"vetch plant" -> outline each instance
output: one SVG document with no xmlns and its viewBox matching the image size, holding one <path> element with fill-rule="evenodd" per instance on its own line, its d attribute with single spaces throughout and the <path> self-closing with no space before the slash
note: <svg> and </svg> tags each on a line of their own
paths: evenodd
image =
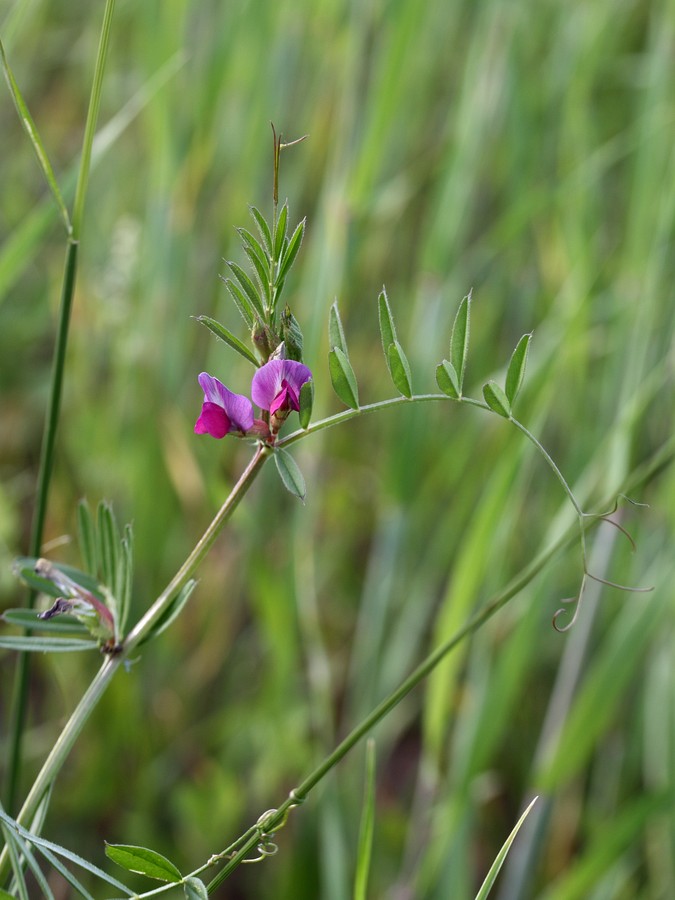
<svg viewBox="0 0 675 900">
<path fill-rule="evenodd" d="M 44 897 L 54 896 L 41 870 L 45 862 L 54 867 L 80 896 L 92 896 L 72 870 L 73 865 L 124 896 L 151 897 L 180 888 L 186 898 L 205 898 L 241 864 L 265 860 L 277 852 L 275 838 L 290 814 L 361 740 L 455 649 L 523 589 L 559 550 L 575 539 L 580 541 L 582 561 L 580 585 L 570 622 L 560 625 L 562 610 L 553 613 L 554 626 L 563 632 L 575 621 L 590 573 L 586 549 L 586 532 L 592 524 L 605 520 L 627 534 L 607 513 L 585 513 L 549 452 L 512 413 L 524 380 L 532 335 L 524 334 L 512 353 L 503 384 L 491 379 L 482 386 L 482 400 L 467 395 L 466 372 L 470 342 L 471 292 L 460 302 L 450 336 L 448 354 L 435 368 L 439 393 L 415 394 L 413 373 L 396 328 L 392 307 L 384 287 L 376 301 L 384 361 L 397 395 L 363 405 L 337 303 L 328 312 L 329 355 L 326 368 L 306 366 L 302 330 L 289 305 L 281 303 L 287 278 L 300 250 L 306 222 L 289 227 L 289 203 L 279 206 L 278 185 L 280 155 L 288 146 L 274 131 L 273 206 L 269 222 L 257 208 L 251 208 L 254 230 L 238 229 L 251 272 L 231 260 L 225 286 L 244 323 L 245 340 L 211 317 L 197 316 L 197 320 L 254 367 L 249 395 L 235 393 L 214 375 L 202 371 L 197 380 L 204 396 L 193 432 L 219 440 L 229 435 L 251 443 L 252 457 L 221 507 L 171 581 L 137 621 L 129 626 L 133 580 L 133 533 L 130 525 L 120 529 L 109 503 L 101 503 L 94 514 L 84 502 L 77 509 L 82 569 L 74 569 L 41 556 L 41 529 L 48 490 L 70 308 L 76 270 L 76 253 L 94 125 L 88 126 L 78 192 L 71 221 L 44 151 L 3 53 L 6 75 L 31 141 L 66 224 L 68 249 L 63 286 L 64 302 L 40 482 L 38 522 L 28 556 L 17 561 L 15 570 L 36 595 L 49 598 L 40 613 L 29 607 L 5 612 L 4 622 L 27 630 L 25 634 L 1 636 L 0 647 L 20 653 L 89 651 L 102 653 L 102 664 L 52 748 L 16 816 L 0 809 L 0 824 L 5 844 L 0 859 L 0 896 L 28 897 L 27 871 L 31 871 Z M 40 836 L 58 776 L 84 725 L 117 671 L 137 659 L 143 645 L 159 636 L 173 624 L 194 595 L 199 565 L 271 456 L 286 489 L 302 501 L 307 493 L 304 478 L 288 449 L 312 435 L 366 414 L 447 400 L 497 416 L 523 434 L 549 466 L 572 505 L 577 519 L 575 534 L 565 533 L 544 557 L 535 559 L 519 577 L 476 611 L 453 636 L 435 649 L 383 700 L 274 808 L 267 810 L 247 830 L 185 875 L 174 862 L 152 849 L 116 843 L 106 845 L 107 856 L 124 869 L 163 883 L 139 894 L 79 855 Z M 374 761 L 371 749 L 368 766 L 369 791 L 364 806 L 356 893 L 365 898 L 374 820 Z M 314 379 L 325 377 L 326 370 L 338 399 L 348 408 L 312 423 Z M 113 6 L 108 0 L 90 112 L 95 123 Z M 486 896 L 527 809 L 494 864 L 478 896 Z M 20 749 L 26 698 L 19 699 L 13 747 Z M 12 796 L 17 793 L 19 762 L 12 767 Z M 296 412 L 299 429 L 283 434 Z M 214 842 L 227 843 L 223 835 L 213 835 Z"/>
</svg>

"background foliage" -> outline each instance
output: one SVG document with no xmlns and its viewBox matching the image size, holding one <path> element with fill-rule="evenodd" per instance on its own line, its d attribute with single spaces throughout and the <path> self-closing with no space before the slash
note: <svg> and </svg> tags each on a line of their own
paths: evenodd
<svg viewBox="0 0 675 900">
<path fill-rule="evenodd" d="M 137 532 L 136 612 L 146 609 L 195 541 L 246 459 L 246 449 L 192 436 L 201 397 L 195 376 L 205 368 L 242 391 L 250 371 L 189 316 L 210 314 L 239 329 L 221 281 L 222 257 L 243 262 L 234 226 L 247 225 L 247 204 L 271 207 L 271 118 L 288 138 L 311 136 L 283 158 L 281 191 L 295 220 L 308 216 L 308 233 L 288 287 L 317 383 L 317 414 L 336 410 L 326 370 L 328 307 L 337 296 L 365 403 L 392 392 L 378 340 L 376 297 L 384 281 L 418 390 L 433 389 L 434 364 L 445 355 L 456 303 L 473 286 L 475 300 L 468 382 L 476 385 L 499 372 L 523 331 L 536 331 L 518 415 L 542 438 L 588 508 L 602 506 L 660 452 L 664 459 L 635 497 L 651 508 L 624 511 L 637 551 L 606 525 L 593 532 L 593 570 L 614 581 L 655 585 L 654 593 L 633 595 L 592 588 L 582 621 L 565 637 L 549 626 L 560 599 L 577 591 L 581 566 L 575 550 L 561 557 L 377 730 L 378 773 L 372 896 L 396 899 L 469 897 L 533 791 L 543 795 L 507 865 L 500 897 L 621 898 L 675 896 L 673 603 L 672 366 L 675 194 L 675 4 L 672 0 L 572 2 L 330 2 L 148 0 L 141 4 L 119 1 L 104 90 L 100 136 L 88 202 L 48 531 L 51 556 L 77 563 L 74 534 L 76 499 L 107 497 Z M 59 781 L 47 834 L 103 861 L 102 839 L 149 844 L 187 866 L 203 860 L 281 799 L 316 759 L 424 654 L 513 576 L 570 521 L 558 484 L 509 425 L 448 403 L 387 412 L 317 435 L 297 452 L 309 486 L 304 509 L 265 472 L 204 566 L 197 595 L 178 625 L 111 686 Z M 0 238 L 0 461 L 0 582 L 5 607 L 21 601 L 8 566 L 26 545 L 63 257 L 63 231 L 6 91 L 0 106 Z M 79 151 L 102 8 L 61 0 L 5 1 L 0 7 L 0 31 L 19 84 L 66 190 Z M 337 900 L 350 896 L 363 780 L 363 755 L 357 753 L 290 819 L 276 859 L 237 871 L 226 896 Z M 34 667 L 28 773 L 38 765 L 98 661 L 76 655 Z M 14 661 L 0 656 L 0 702 L 6 723 Z"/>
</svg>

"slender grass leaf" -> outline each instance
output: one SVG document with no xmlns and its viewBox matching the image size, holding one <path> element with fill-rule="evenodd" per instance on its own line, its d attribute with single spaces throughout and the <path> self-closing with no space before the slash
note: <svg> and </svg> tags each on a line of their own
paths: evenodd
<svg viewBox="0 0 675 900">
<path fill-rule="evenodd" d="M 98 506 L 97 519 L 98 553 L 101 565 L 101 575 L 103 583 L 112 587 L 117 569 L 120 539 L 119 531 L 111 504 L 102 500 Z"/>
<path fill-rule="evenodd" d="M 453 399 L 460 399 L 460 392 L 459 383 L 457 374 L 452 363 L 447 360 L 443 360 L 436 368 L 436 381 L 440 390 L 449 397 Z"/>
<path fill-rule="evenodd" d="M 78 502 L 77 512 L 79 547 L 83 563 L 88 573 L 96 578 L 98 570 L 98 561 L 95 524 L 88 503 L 83 499 Z"/>
<path fill-rule="evenodd" d="M 274 457 L 277 470 L 286 489 L 304 503 L 306 492 L 306 487 L 304 478 L 297 464 L 291 455 L 286 451 L 280 448 L 275 451 Z"/>
<path fill-rule="evenodd" d="M 230 279 L 221 277 L 240 314 L 249 328 L 252 328 L 256 319 L 253 308 L 244 292 Z"/>
<path fill-rule="evenodd" d="M 182 880 L 182 875 L 176 866 L 168 859 L 157 852 L 150 849 L 138 846 L 119 844 L 110 844 L 106 842 L 105 849 L 106 856 L 118 865 L 127 870 L 161 881 L 174 883 Z"/>
<path fill-rule="evenodd" d="M 55 870 L 59 872 L 64 879 L 86 900 L 96 900 L 84 887 L 81 883 L 66 866 L 62 864 L 58 858 L 50 851 L 43 847 L 38 847 L 38 849 L 43 856 Z"/>
<path fill-rule="evenodd" d="M 0 649 L 24 652 L 69 652 L 89 650 L 98 648 L 98 642 L 81 639 L 54 638 L 35 636 L 1 636 L 0 641 Z"/>
<path fill-rule="evenodd" d="M 314 384 L 312 378 L 301 386 L 299 398 L 299 419 L 301 427 L 305 430 L 309 425 L 313 408 L 314 394 Z"/>
<path fill-rule="evenodd" d="M 299 251 L 304 235 L 306 219 L 303 219 L 298 225 L 293 233 L 284 250 L 279 266 L 276 282 L 277 284 L 282 283 L 295 260 Z"/>
<path fill-rule="evenodd" d="M 357 410 L 359 406 L 358 397 L 358 388 L 354 372 L 347 356 L 339 347 L 334 347 L 329 354 L 329 371 L 333 388 L 340 399 L 349 407 Z"/>
<path fill-rule="evenodd" d="M 511 414 L 511 409 L 509 401 L 506 395 L 500 386 L 495 381 L 491 380 L 483 386 L 483 395 L 486 403 L 493 411 L 506 418 L 510 418 Z"/>
<path fill-rule="evenodd" d="M 264 317 L 264 304 L 259 292 L 254 283 L 241 266 L 233 261 L 225 261 L 228 267 L 236 279 L 246 295 L 253 309 L 257 312 L 259 316 Z"/>
<path fill-rule="evenodd" d="M 274 238 L 274 260 L 278 263 L 281 259 L 285 244 L 287 230 L 288 208 L 288 204 L 284 203 L 279 213 L 275 227 Z M 279 279 L 275 279 L 276 284 Z"/>
<path fill-rule="evenodd" d="M 409 399 L 412 397 L 411 371 L 407 358 L 398 341 L 394 341 L 389 347 L 387 353 L 387 362 L 393 383 L 402 395 Z"/>
<path fill-rule="evenodd" d="M 252 206 L 250 208 L 251 214 L 255 222 L 266 249 L 268 255 L 270 259 L 273 257 L 273 244 L 271 230 L 265 218 L 256 207 Z"/>
<path fill-rule="evenodd" d="M 259 364 L 257 359 L 249 348 L 226 328 L 214 319 L 207 316 L 202 315 L 195 317 L 196 320 L 207 327 L 215 336 L 227 344 L 255 366 L 258 367 Z"/>
<path fill-rule="evenodd" d="M 329 313 L 329 343 L 330 349 L 339 348 L 348 359 L 348 351 L 344 331 L 339 313 L 337 301 L 335 301 L 330 308 Z"/>
<path fill-rule="evenodd" d="M 190 580 L 177 595 L 164 613 L 159 619 L 148 635 L 139 643 L 142 644 L 159 635 L 165 631 L 177 618 L 184 608 L 193 591 L 197 584 L 197 580 Z"/>
<path fill-rule="evenodd" d="M 22 841 L 16 834 L 3 824 L 1 827 L 12 861 L 14 876 L 19 885 L 24 878 L 23 871 L 25 867 L 23 861 L 27 864 L 42 892 L 42 896 L 48 900 L 54 900 L 54 895 L 42 870 L 27 842 Z M 11 852 L 15 847 L 15 855 Z"/>
<path fill-rule="evenodd" d="M 532 333 L 529 333 L 522 336 L 517 345 L 512 355 L 507 371 L 505 383 L 505 393 L 510 403 L 513 404 L 523 382 Z"/>
<path fill-rule="evenodd" d="M 77 854 L 63 847 L 30 832 L 9 816 L 4 811 L 0 810 L 0 820 L 4 823 L 13 831 L 43 852 L 45 850 L 50 851 L 71 862 L 114 887 L 127 896 L 131 896 L 135 893 L 119 881 Z"/>
<path fill-rule="evenodd" d="M 485 900 L 489 893 L 505 860 L 511 846 L 517 834 L 538 798 L 536 796 L 528 805 L 497 855 L 475 899 L 476 900 Z"/>
<path fill-rule="evenodd" d="M 472 297 L 472 292 L 462 299 L 453 324 L 450 343 L 450 360 L 457 374 L 460 396 L 462 391 L 467 359 L 470 333 L 470 308 Z"/>
<path fill-rule="evenodd" d="M 2 832 L 5 837 L 5 841 L 9 855 L 13 874 L 13 883 L 9 886 L 18 892 L 18 897 L 22 900 L 29 900 L 29 893 L 24 874 L 24 870 L 21 859 L 21 853 L 22 847 L 16 836 L 12 833 L 8 833 L 8 829 L 2 826 Z M 16 895 L 8 895 L 16 900 Z"/>
<path fill-rule="evenodd" d="M 22 125 L 30 141 L 43 174 L 54 198 L 68 233 L 71 233 L 71 224 L 69 215 L 50 162 L 44 146 L 27 106 L 24 101 L 10 68 L 2 41 L 0 41 L 0 56 L 5 77 Z"/>
<path fill-rule="evenodd" d="M 38 619 L 38 614 L 34 609 L 18 608 L 6 610 L 1 617 L 7 624 L 30 630 L 39 630 L 46 633 L 76 635 L 80 634 L 84 636 L 88 635 L 87 629 L 75 619 L 65 615 L 47 620 Z"/>
<path fill-rule="evenodd" d="M 383 288 L 378 298 L 378 315 L 383 351 L 387 360 L 390 346 L 397 340 L 396 329 L 385 289 Z"/>
<path fill-rule="evenodd" d="M 199 879 L 195 877 L 188 877 L 184 883 L 184 891 L 186 900 L 208 900 L 208 892 L 205 884 Z"/>
<path fill-rule="evenodd" d="M 354 891 L 354 900 L 367 900 L 367 888 L 371 862 L 375 814 L 375 742 L 371 737 L 366 744 L 366 767 L 364 793 L 358 841 Z"/>
</svg>

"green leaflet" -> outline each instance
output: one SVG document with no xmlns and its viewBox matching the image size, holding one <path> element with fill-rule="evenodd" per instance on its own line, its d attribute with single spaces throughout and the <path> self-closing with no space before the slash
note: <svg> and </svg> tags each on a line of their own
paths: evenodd
<svg viewBox="0 0 675 900">
<path fill-rule="evenodd" d="M 486 403 L 496 413 L 506 418 L 511 418 L 511 407 L 508 398 L 500 386 L 495 381 L 491 380 L 483 386 L 483 395 Z"/>
<path fill-rule="evenodd" d="M 329 371 L 333 388 L 344 404 L 353 409 L 358 409 L 359 405 L 358 398 L 358 388 L 354 372 L 347 356 L 339 347 L 334 347 L 329 354 Z"/>
<path fill-rule="evenodd" d="M 529 333 L 522 336 L 517 345 L 512 355 L 507 371 L 505 383 L 505 393 L 510 404 L 513 404 L 523 382 L 532 333 Z"/>
<path fill-rule="evenodd" d="M 110 844 L 106 842 L 105 851 L 107 856 L 117 864 L 128 871 L 134 872 L 158 880 L 166 882 L 179 882 L 183 879 L 180 871 L 172 862 L 162 855 L 150 849 L 138 846 L 118 844 Z"/>
<path fill-rule="evenodd" d="M 449 397 L 453 399 L 459 399 L 461 395 L 458 377 L 453 364 L 447 360 L 443 360 L 436 368 L 436 381 L 440 390 Z"/>
<path fill-rule="evenodd" d="M 274 457 L 277 470 L 286 489 L 304 503 L 306 492 L 306 488 L 304 478 L 297 464 L 291 455 L 285 450 L 279 448 L 274 452 Z"/>
</svg>

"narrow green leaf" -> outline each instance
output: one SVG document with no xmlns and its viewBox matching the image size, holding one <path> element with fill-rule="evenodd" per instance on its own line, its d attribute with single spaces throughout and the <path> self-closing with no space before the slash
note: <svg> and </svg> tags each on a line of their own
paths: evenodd
<svg viewBox="0 0 675 900">
<path fill-rule="evenodd" d="M 269 226 L 264 217 L 256 207 L 251 206 L 250 209 L 251 214 L 255 222 L 262 240 L 265 245 L 268 257 L 273 258 L 273 244 L 271 231 Z"/>
<path fill-rule="evenodd" d="M 388 356 L 389 348 L 397 339 L 396 329 L 385 289 L 383 288 L 378 298 L 378 311 L 379 323 L 383 350 L 386 359 Z"/>
<path fill-rule="evenodd" d="M 472 297 L 472 292 L 462 299 L 455 318 L 451 335 L 450 348 L 450 360 L 455 370 L 461 395 L 467 360 L 470 331 L 470 308 Z"/>
<path fill-rule="evenodd" d="M 128 896 L 134 895 L 132 891 L 119 881 L 109 875 L 101 869 L 68 849 L 45 839 L 31 832 L 26 829 L 0 809 L 0 820 L 21 837 L 40 850 L 46 857 L 45 851 L 50 851 L 64 858 L 109 884 L 122 893 Z"/>
<path fill-rule="evenodd" d="M 511 409 L 509 401 L 506 395 L 500 386 L 495 381 L 491 380 L 483 386 L 483 395 L 487 404 L 493 411 L 506 418 L 510 418 L 511 414 Z"/>
<path fill-rule="evenodd" d="M 183 588 L 169 606 L 146 637 L 140 643 L 142 644 L 159 635 L 165 631 L 177 618 L 183 610 L 193 591 L 197 584 L 197 580 L 190 580 Z"/>
<path fill-rule="evenodd" d="M 397 389 L 404 396 L 409 399 L 412 397 L 411 373 L 407 358 L 398 341 L 394 341 L 389 347 L 387 353 L 387 361 L 392 380 Z"/>
<path fill-rule="evenodd" d="M 124 531 L 124 535 L 121 542 L 121 548 L 119 564 L 119 569 L 116 587 L 116 593 L 118 608 L 118 616 L 117 627 L 119 632 L 116 636 L 120 641 L 124 633 L 131 603 L 133 580 L 133 531 L 131 525 L 127 524 Z"/>
<path fill-rule="evenodd" d="M 271 289 L 269 277 L 269 270 L 268 266 L 261 262 L 255 252 L 249 247 L 245 245 L 244 251 L 248 257 L 254 269 L 260 289 L 268 303 L 271 297 Z"/>
<path fill-rule="evenodd" d="M 37 610 L 24 608 L 5 610 L 1 617 L 7 624 L 17 627 L 30 630 L 39 630 L 45 633 L 79 635 L 86 636 L 88 633 L 85 627 L 75 619 L 65 615 L 47 620 L 39 620 Z"/>
<path fill-rule="evenodd" d="M 460 392 L 457 374 L 452 363 L 447 360 L 443 360 L 436 368 L 436 381 L 440 390 L 449 397 L 453 399 L 459 399 L 461 395 Z"/>
<path fill-rule="evenodd" d="M 306 430 L 309 425 L 313 406 L 314 396 L 314 381 L 311 379 L 302 385 L 299 397 L 299 419 L 301 427 Z"/>
<path fill-rule="evenodd" d="M 366 767 L 364 793 L 358 841 L 354 891 L 354 900 L 367 900 L 367 887 L 371 861 L 375 813 L 375 741 L 370 737 L 366 744 Z"/>
<path fill-rule="evenodd" d="M 195 317 L 197 321 L 206 326 L 218 339 L 222 340 L 255 366 L 258 367 L 258 361 L 252 352 L 245 344 L 221 324 L 214 319 L 204 315 Z"/>
<path fill-rule="evenodd" d="M 191 876 L 185 880 L 184 887 L 184 891 L 186 900 L 208 900 L 208 892 L 204 883 L 198 878 Z"/>
<path fill-rule="evenodd" d="M 38 848 L 43 856 L 55 870 L 59 872 L 66 882 L 70 884 L 85 900 L 96 900 L 84 887 L 81 883 L 67 867 L 61 863 L 59 859 L 50 851 L 42 846 Z"/>
<path fill-rule="evenodd" d="M 269 267 L 270 261 L 269 256 L 266 250 L 249 230 L 242 227 L 236 229 L 242 240 L 245 249 L 248 248 L 257 258 L 259 262 L 267 272 L 267 280 L 269 280 Z"/>
<path fill-rule="evenodd" d="M 29 900 L 29 893 L 25 878 L 23 866 L 21 860 L 21 853 L 22 847 L 16 836 L 3 826 L 2 829 L 10 859 L 14 881 L 13 887 L 18 891 L 19 900 Z M 16 900 L 15 896 L 12 900 Z"/>
<path fill-rule="evenodd" d="M 244 320 L 248 328 L 252 328 L 256 319 L 253 308 L 244 292 L 230 279 L 220 276 L 224 283 L 241 316 Z"/>
<path fill-rule="evenodd" d="M 233 261 L 225 261 L 228 267 L 237 280 L 247 297 L 253 309 L 262 317 L 264 316 L 264 305 L 258 290 L 253 282 L 243 268 Z"/>
<path fill-rule="evenodd" d="M 81 499 L 78 504 L 77 512 L 79 545 L 80 551 L 85 569 L 95 578 L 98 571 L 98 561 L 95 526 L 87 500 Z"/>
<path fill-rule="evenodd" d="M 296 258 L 303 240 L 305 229 L 305 218 L 298 225 L 292 235 L 283 253 L 279 266 L 276 281 L 277 285 L 283 282 L 287 274 L 294 262 Z"/>
<path fill-rule="evenodd" d="M 1 636 L 0 641 L 0 649 L 24 652 L 69 652 L 89 650 L 98 648 L 98 642 L 81 639 L 54 638 L 35 636 Z"/>
<path fill-rule="evenodd" d="M 44 874 L 29 846 L 24 842 L 8 827 L 2 824 L 1 828 L 12 860 L 13 872 L 18 884 L 24 879 L 22 859 L 28 865 L 42 892 L 41 896 L 47 900 L 54 900 L 54 895 Z M 26 899 L 30 895 L 26 894 Z"/>
<path fill-rule="evenodd" d="M 276 224 L 274 236 L 274 261 L 280 261 L 285 244 L 287 230 L 288 204 L 284 203 L 279 213 Z"/>
<path fill-rule="evenodd" d="M 67 232 L 71 232 L 71 224 L 69 215 L 46 151 L 35 124 L 25 103 L 10 68 L 2 41 L 0 41 L 0 56 L 5 77 L 22 125 L 30 141 L 43 174 L 55 200 Z"/>
<path fill-rule="evenodd" d="M 104 585 L 112 586 L 117 568 L 120 538 L 119 531 L 111 504 L 106 501 L 101 501 L 98 506 L 97 519 L 98 554 L 101 566 L 101 578 Z"/>
<path fill-rule="evenodd" d="M 532 333 L 529 333 L 522 336 L 517 345 L 512 355 L 507 371 L 505 383 L 505 393 L 510 403 L 513 404 L 522 384 L 524 376 Z"/>
<path fill-rule="evenodd" d="M 340 399 L 349 407 L 353 409 L 358 409 L 358 389 L 355 375 L 347 355 L 338 347 L 334 347 L 329 354 L 329 371 L 333 388 Z"/>
<path fill-rule="evenodd" d="M 306 494 L 306 488 L 304 478 L 297 464 L 291 455 L 286 451 L 280 448 L 275 451 L 274 458 L 278 472 L 284 485 L 289 492 L 304 502 Z"/>
<path fill-rule="evenodd" d="M 106 842 L 105 847 L 105 853 L 111 860 L 126 870 L 140 874 L 161 881 L 174 883 L 182 880 L 182 875 L 176 866 L 164 856 L 153 850 L 138 846 L 119 844 L 110 844 Z"/>
<path fill-rule="evenodd" d="M 476 900 L 485 900 L 489 893 L 505 860 L 509 850 L 518 832 L 522 826 L 527 816 L 538 798 L 536 796 L 530 803 L 521 816 L 499 852 L 492 865 L 475 899 Z"/>
<path fill-rule="evenodd" d="M 329 313 L 329 345 L 330 349 L 339 348 L 345 356 L 348 357 L 348 351 L 344 331 L 339 313 L 337 301 L 335 301 L 330 308 Z"/>
</svg>

